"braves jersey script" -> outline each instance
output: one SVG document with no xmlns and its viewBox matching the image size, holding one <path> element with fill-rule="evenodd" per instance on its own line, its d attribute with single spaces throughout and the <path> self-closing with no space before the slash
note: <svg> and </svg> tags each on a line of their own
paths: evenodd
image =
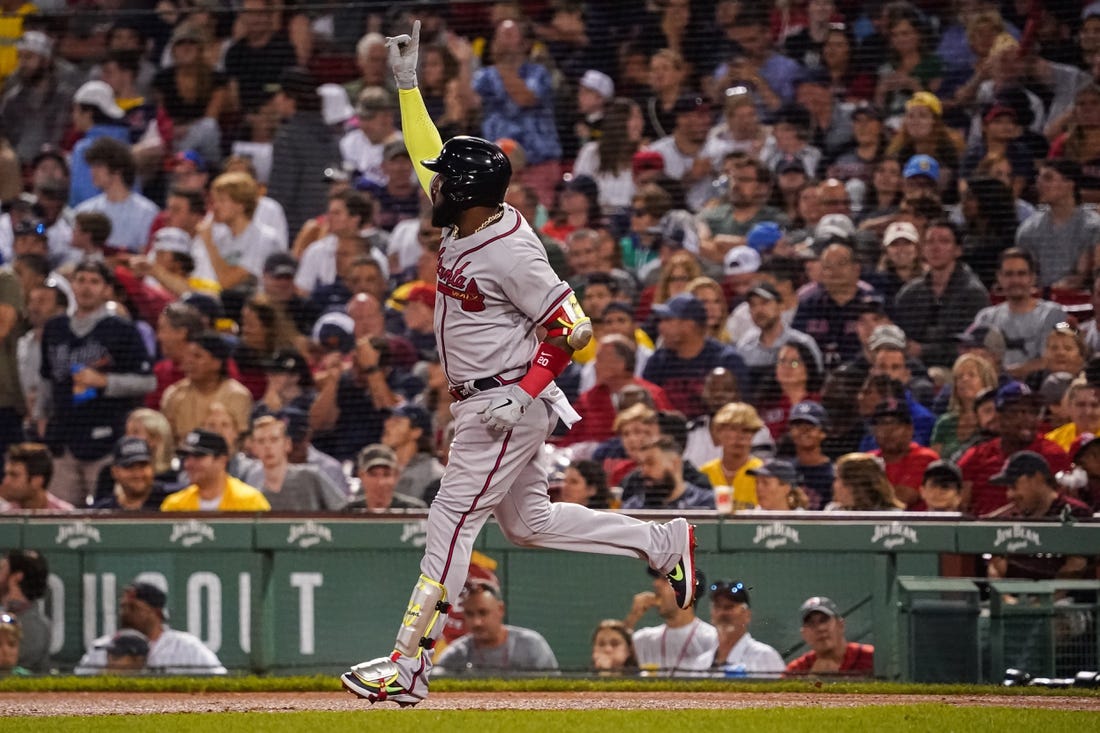
<svg viewBox="0 0 1100 733">
<path fill-rule="evenodd" d="M 450 383 L 455 386 L 472 380 L 501 375 L 506 379 L 519 379 L 527 371 L 540 342 L 535 326 L 542 325 L 572 291 L 551 269 L 542 244 L 520 214 L 513 207 L 503 204 L 504 213 L 499 221 L 474 234 L 455 240 L 451 230 L 444 236 L 437 262 L 438 289 L 439 296 L 434 313 L 436 338 L 442 365 Z"/>
</svg>

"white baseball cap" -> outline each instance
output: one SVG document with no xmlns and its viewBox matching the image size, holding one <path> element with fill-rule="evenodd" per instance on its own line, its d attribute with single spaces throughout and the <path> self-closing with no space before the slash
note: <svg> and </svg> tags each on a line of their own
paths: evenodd
<svg viewBox="0 0 1100 733">
<path fill-rule="evenodd" d="M 606 74 L 597 70 L 589 69 L 582 76 L 579 82 L 579 86 L 596 92 L 602 96 L 605 100 L 611 99 L 614 95 L 614 84 L 611 78 Z"/>
<path fill-rule="evenodd" d="M 78 89 L 73 98 L 74 102 L 78 104 L 96 107 L 105 115 L 113 119 L 121 119 L 126 113 L 116 104 L 113 90 L 106 82 L 99 80 L 94 80 L 85 83 Z"/>
<path fill-rule="evenodd" d="M 749 246 L 739 245 L 730 249 L 724 256 L 724 271 L 726 275 L 736 275 L 749 274 L 757 272 L 762 262 L 759 252 Z"/>
<path fill-rule="evenodd" d="M 38 31 L 26 31 L 16 44 L 17 50 L 35 53 L 48 59 L 52 57 L 54 43 L 52 39 L 45 33 Z"/>
<path fill-rule="evenodd" d="M 890 224 L 886 230 L 883 239 L 883 243 L 886 247 L 899 240 L 906 240 L 918 244 L 920 239 L 919 234 L 916 228 L 912 223 L 904 221 L 897 221 Z"/>
<path fill-rule="evenodd" d="M 187 234 L 184 230 L 174 227 L 165 227 L 160 229 L 155 233 L 153 243 L 153 250 L 158 252 L 162 251 L 189 254 L 191 253 L 191 236 Z"/>
<path fill-rule="evenodd" d="M 322 101 L 322 116 L 326 125 L 333 125 L 343 123 L 355 116 L 355 111 L 350 102 L 347 92 L 343 86 L 337 84 L 327 83 L 318 87 L 317 92 Z"/>
<path fill-rule="evenodd" d="M 829 214 L 821 218 L 815 228 L 813 237 L 816 243 L 825 243 L 834 238 L 849 240 L 855 235 L 856 229 L 850 218 L 843 214 Z"/>
</svg>

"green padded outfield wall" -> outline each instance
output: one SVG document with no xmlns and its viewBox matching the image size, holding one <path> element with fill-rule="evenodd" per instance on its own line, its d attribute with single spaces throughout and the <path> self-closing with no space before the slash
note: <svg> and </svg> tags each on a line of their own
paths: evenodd
<svg viewBox="0 0 1100 733">
<path fill-rule="evenodd" d="M 335 671 L 346 665 L 389 650 L 417 573 L 426 530 L 422 518 L 340 518 L 162 517 L 148 518 L 0 518 L 0 547 L 29 547 L 45 552 L 51 566 L 49 613 L 54 623 L 53 654 L 60 667 L 72 666 L 92 640 L 115 629 L 118 594 L 139 574 L 169 588 L 170 624 L 197 634 L 233 670 L 282 673 Z M 876 672 L 886 678 L 898 677 L 896 576 L 937 576 L 941 553 L 1054 552 L 1100 554 L 1100 524 L 1060 525 L 902 521 L 896 516 L 861 520 L 742 517 L 721 521 L 698 520 L 698 563 L 709 581 L 738 579 L 750 589 L 753 609 L 752 634 L 790 658 L 802 652 L 797 608 L 806 597 L 830 595 L 846 614 L 850 638 L 877 644 Z M 564 669 L 586 669 L 591 631 L 601 619 L 624 617 L 635 593 L 651 588 L 643 563 L 629 559 L 516 548 L 490 522 L 476 547 L 497 561 L 507 606 L 507 622 L 537 629 L 548 639 Z M 640 625 L 660 623 L 651 611 Z M 698 611 L 704 619 L 710 615 L 704 599 Z"/>
</svg>

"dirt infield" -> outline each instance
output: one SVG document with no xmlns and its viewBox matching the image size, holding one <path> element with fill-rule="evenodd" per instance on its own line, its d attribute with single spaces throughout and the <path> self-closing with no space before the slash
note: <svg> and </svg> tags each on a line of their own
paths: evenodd
<svg viewBox="0 0 1100 733">
<path fill-rule="evenodd" d="M 673 695 L 654 693 L 538 693 L 503 692 L 499 693 L 435 693 L 416 709 L 449 710 L 569 710 L 592 709 L 649 710 L 682 709 L 727 709 L 813 707 L 847 708 L 860 706 L 935 703 L 956 706 L 996 706 L 1100 712 L 1100 698 L 1021 696 L 866 695 L 794 693 L 692 693 Z M 165 693 L 1 693 L 0 704 L 5 716 L 118 715 L 169 713 L 334 711 L 370 710 L 373 706 L 346 693 L 219 693 L 197 694 Z M 383 704 L 376 709 L 397 708 L 392 704 Z"/>
</svg>

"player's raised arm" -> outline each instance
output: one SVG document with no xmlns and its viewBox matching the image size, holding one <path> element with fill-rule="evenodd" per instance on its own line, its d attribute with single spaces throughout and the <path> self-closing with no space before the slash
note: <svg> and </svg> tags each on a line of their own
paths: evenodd
<svg viewBox="0 0 1100 733">
<path fill-rule="evenodd" d="M 442 148 L 442 140 L 425 106 L 418 85 L 416 72 L 418 61 L 419 38 L 421 25 L 419 19 L 413 22 L 412 35 L 404 34 L 387 38 L 388 59 L 398 87 L 404 141 L 422 187 L 429 196 L 431 180 L 435 174 L 421 165 L 422 160 L 436 158 Z"/>
</svg>

